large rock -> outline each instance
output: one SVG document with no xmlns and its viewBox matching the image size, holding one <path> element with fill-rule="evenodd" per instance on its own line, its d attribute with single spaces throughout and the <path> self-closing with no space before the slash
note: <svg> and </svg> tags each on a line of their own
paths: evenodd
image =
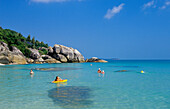
<svg viewBox="0 0 170 109">
<path fill-rule="evenodd" d="M 0 56 L 0 63 L 5 64 L 9 64 L 10 62 L 9 58 L 6 56 L 2 56 L 4 55 Z"/>
<path fill-rule="evenodd" d="M 74 57 L 76 62 L 84 62 L 84 56 L 76 49 L 74 49 Z"/>
<path fill-rule="evenodd" d="M 48 54 L 57 60 L 61 61 L 62 62 L 84 62 L 84 58 L 82 54 L 76 49 L 70 48 L 72 47 L 68 47 L 61 45 L 55 44 L 52 50 L 50 46 L 48 49 L 49 53 Z"/>
<path fill-rule="evenodd" d="M 86 60 L 86 62 L 99 62 L 104 63 L 109 62 L 101 59 L 96 58 L 98 57 L 93 57 L 91 58 Z"/>
<path fill-rule="evenodd" d="M 49 59 L 46 59 L 45 62 L 48 63 L 61 63 L 61 62 L 53 58 Z"/>
<path fill-rule="evenodd" d="M 40 58 L 33 61 L 35 62 L 33 63 L 40 64 L 44 63 L 44 59 Z"/>
<path fill-rule="evenodd" d="M 73 49 L 65 46 L 60 45 L 61 49 L 61 54 L 65 56 L 68 60 L 69 62 L 73 62 L 74 60 L 74 54 Z"/>
<path fill-rule="evenodd" d="M 55 44 L 53 48 L 53 53 L 59 54 L 60 53 L 61 49 L 60 45 L 56 44 Z"/>
<path fill-rule="evenodd" d="M 0 63 L 5 64 L 27 64 L 27 62 L 24 56 L 20 50 L 15 47 L 12 47 L 12 51 L 10 51 L 6 43 L 2 42 L 0 42 Z"/>
<path fill-rule="evenodd" d="M 53 48 L 50 46 L 48 49 L 48 54 L 51 55 L 53 54 Z"/>
<path fill-rule="evenodd" d="M 28 48 L 31 52 L 30 56 L 32 59 L 36 59 L 40 58 L 40 54 L 38 50 L 30 48 Z"/>
<path fill-rule="evenodd" d="M 11 55 L 10 58 L 10 62 L 13 64 L 27 64 L 27 60 L 26 62 L 25 56 L 24 58 L 22 55 Z"/>
<path fill-rule="evenodd" d="M 13 53 L 19 55 L 17 54 L 24 56 L 22 52 L 17 48 L 14 46 L 13 47 L 12 45 L 11 50 Z"/>
<path fill-rule="evenodd" d="M 27 64 L 27 62 L 25 58 L 26 57 L 24 57 L 21 55 L 14 55 L 16 54 L 9 53 L 8 56 L 2 55 L 1 53 L 0 59 L 0 63 L 5 64 Z"/>
<path fill-rule="evenodd" d="M 55 59 L 65 63 L 68 62 L 66 57 L 64 55 L 60 54 L 53 54 L 53 58 L 55 58 Z"/>
<path fill-rule="evenodd" d="M 1 41 L 0 44 L 0 53 L 9 51 L 8 45 L 5 43 Z"/>
<path fill-rule="evenodd" d="M 41 55 L 41 58 L 45 60 L 47 59 L 51 59 L 52 57 L 48 55 Z"/>
</svg>

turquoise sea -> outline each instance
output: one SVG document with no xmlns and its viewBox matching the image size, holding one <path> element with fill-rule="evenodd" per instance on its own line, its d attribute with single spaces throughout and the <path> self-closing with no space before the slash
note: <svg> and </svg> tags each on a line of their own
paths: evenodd
<svg viewBox="0 0 170 109">
<path fill-rule="evenodd" d="M 139 61 L 135 60 L 131 61 L 115 60 L 115 61 L 109 59 L 109 63 L 74 63 L 52 64 L 40 64 L 18 65 L 12 65 L 0 66 L 0 109 L 170 109 L 170 61 Z M 68 79 L 68 82 L 66 83 L 57 84 L 51 83 L 57 75 L 64 79 Z M 104 77 L 99 77 L 97 72 L 98 68 L 105 71 Z M 35 74 L 31 77 L 29 73 L 32 68 Z M 144 70 L 144 74 L 140 73 L 141 70 Z"/>
</svg>

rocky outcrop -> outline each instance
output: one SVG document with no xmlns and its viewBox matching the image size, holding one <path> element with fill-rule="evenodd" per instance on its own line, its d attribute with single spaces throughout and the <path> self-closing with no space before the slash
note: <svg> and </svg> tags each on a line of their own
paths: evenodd
<svg viewBox="0 0 170 109">
<path fill-rule="evenodd" d="M 20 50 L 15 47 L 12 47 L 11 52 L 6 43 L 2 42 L 0 42 L 0 63 L 5 64 L 27 64 L 27 62 L 24 56 Z"/>
<path fill-rule="evenodd" d="M 55 44 L 53 48 L 51 47 L 48 48 L 49 55 L 57 60 L 61 61 L 62 62 L 84 62 L 84 58 L 82 54 L 76 49 L 70 48 L 72 47 L 68 47 L 61 45 Z"/>
<path fill-rule="evenodd" d="M 9 49 L 7 44 L 3 42 L 0 42 L 0 64 L 21 64 L 34 63 L 38 64 L 47 63 L 59 63 L 76 62 L 85 62 L 84 59 L 83 55 L 76 49 L 70 48 L 72 47 L 68 47 L 61 45 L 55 44 L 53 48 L 51 47 L 48 48 L 48 49 L 44 47 L 40 47 L 39 50 L 43 50 L 44 49 L 48 51 L 48 55 L 40 55 L 39 51 L 37 49 L 27 48 L 31 51 L 30 58 L 26 58 L 24 55 L 17 47 L 13 46 Z"/>
<path fill-rule="evenodd" d="M 97 57 L 93 57 L 91 58 L 86 60 L 86 62 L 99 62 L 104 63 L 108 62 L 108 61 L 100 59 L 97 58 Z"/>
<path fill-rule="evenodd" d="M 38 50 L 30 48 L 28 48 L 31 52 L 30 57 L 33 59 L 39 59 L 40 58 L 40 54 Z"/>
<path fill-rule="evenodd" d="M 12 45 L 11 50 L 13 53 L 19 55 L 17 54 L 24 56 L 22 52 L 17 48 L 14 46 L 13 47 Z"/>
</svg>

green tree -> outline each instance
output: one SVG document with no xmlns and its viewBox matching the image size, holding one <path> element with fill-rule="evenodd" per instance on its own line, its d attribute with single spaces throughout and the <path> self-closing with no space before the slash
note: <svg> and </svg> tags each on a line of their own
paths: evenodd
<svg viewBox="0 0 170 109">
<path fill-rule="evenodd" d="M 27 41 L 31 42 L 31 38 L 29 34 L 26 40 Z"/>
<path fill-rule="evenodd" d="M 33 37 L 31 41 L 32 45 L 32 48 L 35 49 L 36 48 L 35 45 L 35 37 Z"/>
<path fill-rule="evenodd" d="M 31 44 L 35 44 L 35 37 L 33 37 L 31 42 L 33 43 Z"/>
<path fill-rule="evenodd" d="M 2 26 L 1 28 L 0 26 L 0 30 L 3 30 Z"/>
</svg>

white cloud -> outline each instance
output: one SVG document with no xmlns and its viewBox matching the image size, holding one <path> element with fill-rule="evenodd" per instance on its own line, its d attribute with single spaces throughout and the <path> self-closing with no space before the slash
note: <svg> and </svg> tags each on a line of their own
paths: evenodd
<svg viewBox="0 0 170 109">
<path fill-rule="evenodd" d="M 118 6 L 116 7 L 115 5 L 112 9 L 108 9 L 108 10 L 105 16 L 104 17 L 104 18 L 109 19 L 111 19 L 114 15 L 118 13 L 122 10 L 124 5 L 126 4 L 123 3 Z"/>
<path fill-rule="evenodd" d="M 164 9 L 168 7 L 166 6 L 170 6 L 170 1 L 169 1 L 165 2 L 165 4 L 161 7 L 160 8 L 160 9 Z"/>
<path fill-rule="evenodd" d="M 75 1 L 83 1 L 81 0 L 30 0 L 31 2 L 44 3 L 56 2 L 60 3 L 58 2 L 62 2 Z"/>
<path fill-rule="evenodd" d="M 154 6 L 152 7 L 157 7 L 155 6 L 154 5 L 155 1 L 153 0 L 143 5 L 143 9 L 144 9 Z"/>
</svg>

